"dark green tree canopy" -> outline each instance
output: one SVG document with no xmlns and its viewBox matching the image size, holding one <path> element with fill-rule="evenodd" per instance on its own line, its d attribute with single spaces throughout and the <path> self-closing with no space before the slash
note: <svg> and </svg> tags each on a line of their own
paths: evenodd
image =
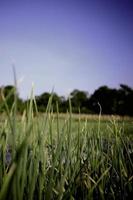
<svg viewBox="0 0 133 200">
<path fill-rule="evenodd" d="M 91 95 L 90 96 L 88 92 L 76 89 L 73 90 L 67 98 L 60 96 L 54 92 L 53 93 L 45 92 L 35 97 L 39 112 L 40 111 L 45 111 L 50 97 L 52 95 L 52 103 L 53 111 L 56 112 L 57 110 L 57 105 L 58 103 L 60 113 L 61 112 L 66 112 L 69 108 L 69 99 L 70 99 L 72 106 L 72 111 L 77 114 L 80 110 L 81 113 L 99 113 L 99 103 L 101 106 L 103 115 L 104 114 L 111 114 L 128 115 L 133 116 L 133 89 L 128 86 L 124 84 L 120 84 L 120 87 L 117 89 L 113 88 L 115 89 L 110 88 L 107 86 L 102 86 L 95 90 L 93 94 Z M 26 102 L 30 100 L 28 100 L 24 102 L 19 97 L 18 92 L 15 87 L 11 85 L 6 85 L 8 86 L 2 87 L 0 89 L 0 103 L 2 100 L 2 92 L 4 95 L 6 99 L 7 97 L 7 103 L 10 109 L 12 107 L 14 100 L 15 95 L 17 96 L 18 102 L 18 108 L 21 112 L 24 108 L 25 110 Z"/>
<path fill-rule="evenodd" d="M 92 103 L 92 109 L 94 109 L 94 111 L 98 113 L 99 112 L 98 103 L 101 105 L 102 111 L 105 114 L 110 114 L 114 112 L 115 114 L 116 110 L 117 94 L 117 90 L 115 89 L 111 89 L 106 86 L 101 86 L 103 87 L 98 88 L 93 94 L 90 99 Z"/>
<path fill-rule="evenodd" d="M 74 110 L 75 112 L 79 112 L 79 108 L 82 113 L 83 109 L 85 113 L 85 110 L 87 110 L 87 102 L 89 97 L 89 93 L 88 92 L 75 89 L 76 90 L 73 90 L 70 94 L 70 98 L 72 105 L 73 108 L 75 108 Z"/>
</svg>

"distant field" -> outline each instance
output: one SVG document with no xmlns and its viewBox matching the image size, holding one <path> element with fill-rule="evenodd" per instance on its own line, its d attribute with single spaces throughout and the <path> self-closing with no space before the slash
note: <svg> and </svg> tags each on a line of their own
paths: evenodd
<svg viewBox="0 0 133 200">
<path fill-rule="evenodd" d="M 72 114 L 72 124 L 71 124 L 73 128 L 72 129 L 76 131 L 78 128 L 79 120 L 80 122 L 81 127 L 82 125 L 83 127 L 86 122 L 88 130 L 91 131 L 92 129 L 95 131 L 97 131 L 100 126 L 100 132 L 103 133 L 108 132 L 109 127 L 113 127 L 111 126 L 115 123 L 114 122 L 118 125 L 119 128 L 123 129 L 124 133 L 129 135 L 132 136 L 133 136 L 133 117 L 125 116 L 118 116 L 108 115 L 104 115 L 98 116 L 100 115 L 95 115 L 77 114 Z M 70 116 L 68 115 L 63 113 L 58 115 L 59 119 L 59 123 L 60 127 L 62 127 L 64 123 L 64 121 Z M 57 115 L 55 112 L 53 115 L 52 113 L 53 119 L 53 126 L 56 130 L 56 125 Z M 40 114 L 42 115 L 39 116 L 40 120 L 41 120 L 45 118 L 45 115 Z"/>
</svg>

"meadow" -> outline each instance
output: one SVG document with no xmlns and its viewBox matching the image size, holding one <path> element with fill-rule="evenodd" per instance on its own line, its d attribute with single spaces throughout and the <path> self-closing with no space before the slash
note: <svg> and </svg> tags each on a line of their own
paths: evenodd
<svg viewBox="0 0 133 200">
<path fill-rule="evenodd" d="M 128 199 L 133 193 L 133 123 L 133 119 L 128 117 L 111 116 L 93 115 L 76 115 L 72 114 L 71 102 L 69 104 L 69 108 L 67 114 L 59 114 L 58 104 L 57 107 L 57 112 L 53 114 L 52 107 L 52 96 L 51 96 L 48 103 L 46 112 L 43 114 L 38 113 L 36 103 L 32 97 L 30 101 L 27 105 L 27 109 L 20 116 L 17 112 L 17 101 L 15 101 L 11 110 L 9 110 L 5 99 L 4 104 L 6 109 L 5 113 L 0 115 L 0 200 L 54 200 L 85 200 L 90 199 L 94 200 L 105 199 Z"/>
</svg>

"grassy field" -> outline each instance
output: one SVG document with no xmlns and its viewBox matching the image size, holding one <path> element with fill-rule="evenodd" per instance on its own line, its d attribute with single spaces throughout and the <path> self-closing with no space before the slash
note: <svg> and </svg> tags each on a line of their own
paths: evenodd
<svg viewBox="0 0 133 200">
<path fill-rule="evenodd" d="M 103 199 L 129 199 L 129 197 L 133 192 L 133 119 L 128 117 L 123 118 L 118 116 L 101 116 L 73 115 L 71 112 L 71 104 L 69 112 L 65 114 L 58 114 L 58 106 L 56 115 L 52 113 L 51 104 L 52 99 L 50 99 L 48 105 L 46 113 L 42 115 L 38 114 L 36 105 L 34 105 L 37 114 L 33 114 L 33 105 L 36 102 L 31 101 L 22 116 L 18 115 L 16 111 L 16 105 L 15 103 L 11 112 L 6 109 L 6 114 L 0 115 L 0 200 L 48 200 L 59 199 L 69 200 Z"/>
</svg>

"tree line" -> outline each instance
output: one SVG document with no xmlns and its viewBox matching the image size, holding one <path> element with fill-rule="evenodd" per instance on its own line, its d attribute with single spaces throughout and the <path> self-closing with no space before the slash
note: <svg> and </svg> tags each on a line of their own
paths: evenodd
<svg viewBox="0 0 133 200">
<path fill-rule="evenodd" d="M 102 86 L 95 90 L 93 94 L 90 95 L 88 92 L 76 89 L 75 89 L 69 94 L 67 98 L 63 96 L 59 96 L 57 93 L 53 92 L 52 95 L 52 107 L 54 112 L 58 111 L 57 110 L 57 103 L 59 108 L 59 112 L 66 113 L 69 108 L 69 102 L 71 102 L 72 108 L 72 112 L 75 113 L 95 114 L 99 114 L 101 107 L 102 114 L 109 114 L 126 115 L 133 116 L 133 88 L 130 87 L 124 84 L 120 84 L 119 88 L 118 89 L 114 88 L 113 89 L 108 87 L 109 86 Z M 30 100 L 29 99 L 25 100 L 21 99 L 18 92 L 15 87 L 11 85 L 8 85 L 4 87 L 0 87 L 0 111 L 3 112 L 5 108 L 4 107 L 2 103 L 4 99 L 2 98 L 5 98 L 9 109 L 11 109 L 13 105 L 15 97 L 17 97 L 17 99 L 18 111 L 21 112 L 25 109 L 27 104 Z M 35 99 L 38 109 L 39 112 L 45 112 L 51 93 L 47 92 L 43 92 L 43 93 L 37 96 L 35 96 Z"/>
</svg>

